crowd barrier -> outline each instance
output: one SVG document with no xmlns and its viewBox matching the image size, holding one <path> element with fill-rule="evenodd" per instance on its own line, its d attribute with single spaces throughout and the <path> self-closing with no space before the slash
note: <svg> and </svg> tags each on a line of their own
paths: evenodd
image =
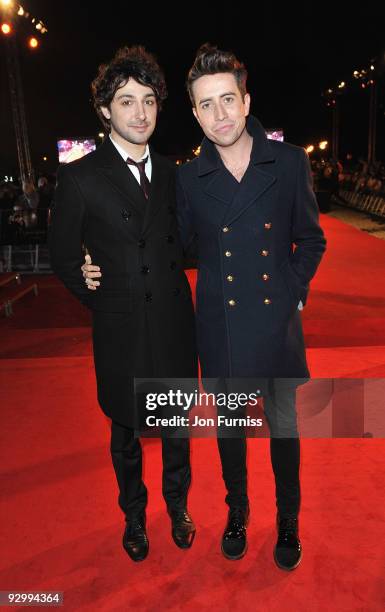
<svg viewBox="0 0 385 612">
<path fill-rule="evenodd" d="M 338 197 L 347 206 L 378 217 L 385 218 L 385 197 L 378 195 L 370 195 L 344 189 L 340 189 L 338 193 Z"/>
</svg>

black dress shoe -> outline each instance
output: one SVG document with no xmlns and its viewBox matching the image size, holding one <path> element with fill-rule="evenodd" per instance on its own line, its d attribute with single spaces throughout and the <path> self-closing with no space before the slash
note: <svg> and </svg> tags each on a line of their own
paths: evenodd
<svg viewBox="0 0 385 612">
<path fill-rule="evenodd" d="M 195 536 L 195 526 L 187 510 L 185 509 L 178 509 L 174 510 L 168 510 L 172 524 L 172 538 L 177 546 L 182 549 L 187 549 L 191 547 Z"/>
<path fill-rule="evenodd" d="M 249 506 L 245 509 L 238 507 L 234 507 L 229 509 L 228 520 L 222 539 L 222 544 L 221 546 L 222 552 L 227 559 L 237 560 L 243 557 L 247 550 L 246 528 L 249 520 Z"/>
<path fill-rule="evenodd" d="M 123 547 L 133 561 L 143 561 L 147 556 L 149 548 L 149 543 L 145 527 L 145 514 L 130 516 L 126 520 L 126 528 L 123 537 Z"/>
<path fill-rule="evenodd" d="M 293 570 L 299 565 L 302 555 L 302 550 L 300 541 L 298 537 L 298 519 L 295 517 L 279 517 L 278 514 L 277 519 L 278 539 L 274 551 L 274 558 L 277 565 L 280 568 L 288 571 Z"/>
</svg>

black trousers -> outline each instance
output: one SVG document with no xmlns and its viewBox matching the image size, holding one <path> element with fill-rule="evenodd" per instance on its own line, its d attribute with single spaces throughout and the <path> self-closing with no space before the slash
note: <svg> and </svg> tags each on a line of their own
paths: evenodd
<svg viewBox="0 0 385 612">
<path fill-rule="evenodd" d="M 277 508 L 281 516 L 298 516 L 300 504 L 300 483 L 299 478 L 300 456 L 300 448 L 295 401 L 296 389 L 292 388 L 271 389 L 268 396 L 264 397 L 264 411 L 270 430 L 270 456 L 275 479 Z M 247 485 L 246 446 L 245 431 L 243 427 L 236 427 L 226 431 L 219 430 L 217 442 L 221 460 L 223 477 L 227 491 L 225 501 L 230 507 L 237 506 L 244 508 L 248 505 Z"/>
<path fill-rule="evenodd" d="M 142 478 L 142 449 L 140 439 L 134 436 L 134 429 L 128 428 L 112 421 L 111 428 L 111 455 L 119 489 L 118 503 L 127 518 L 144 511 L 147 504 L 147 490 Z M 191 480 L 191 474 L 189 452 L 189 438 L 168 438 L 164 437 L 162 441 L 162 456 L 163 464 L 162 491 L 168 509 L 172 510 L 185 508 L 187 504 L 187 495 Z"/>
</svg>

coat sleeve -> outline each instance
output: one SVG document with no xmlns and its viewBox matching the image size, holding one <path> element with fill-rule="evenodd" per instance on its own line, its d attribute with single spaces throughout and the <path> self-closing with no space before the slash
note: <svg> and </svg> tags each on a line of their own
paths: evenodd
<svg viewBox="0 0 385 612">
<path fill-rule="evenodd" d="M 183 185 L 183 181 L 179 168 L 176 174 L 176 188 L 177 214 L 178 226 L 183 246 L 185 259 L 189 262 L 194 262 L 194 265 L 190 265 L 187 267 L 196 267 L 196 261 L 198 257 L 197 239 L 197 235 L 194 224 L 192 211 Z"/>
<path fill-rule="evenodd" d="M 85 206 L 83 198 L 76 180 L 72 174 L 70 166 L 63 166 L 59 168 L 48 237 L 51 265 L 56 275 L 61 279 L 64 284 L 84 305 L 88 306 L 90 301 L 89 291 L 85 285 L 81 269 L 84 262 L 84 255 L 83 244 L 84 240 Z"/>
<path fill-rule="evenodd" d="M 292 238 L 295 248 L 288 267 L 288 273 L 295 288 L 297 297 L 305 305 L 309 288 L 310 281 L 315 274 L 326 247 L 326 242 L 323 231 L 319 223 L 319 213 L 318 206 L 313 189 L 311 170 L 309 160 L 306 152 L 300 149 L 292 222 Z"/>
</svg>

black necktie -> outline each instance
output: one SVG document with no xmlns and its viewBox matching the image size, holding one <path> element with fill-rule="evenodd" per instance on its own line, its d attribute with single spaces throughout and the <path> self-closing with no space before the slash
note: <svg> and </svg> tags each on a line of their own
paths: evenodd
<svg viewBox="0 0 385 612">
<path fill-rule="evenodd" d="M 142 160 L 137 162 L 128 157 L 125 162 L 129 165 L 133 165 L 137 167 L 139 171 L 140 175 L 140 185 L 147 200 L 149 195 L 150 183 L 145 171 L 145 165 L 148 159 L 148 156 Z"/>
</svg>

